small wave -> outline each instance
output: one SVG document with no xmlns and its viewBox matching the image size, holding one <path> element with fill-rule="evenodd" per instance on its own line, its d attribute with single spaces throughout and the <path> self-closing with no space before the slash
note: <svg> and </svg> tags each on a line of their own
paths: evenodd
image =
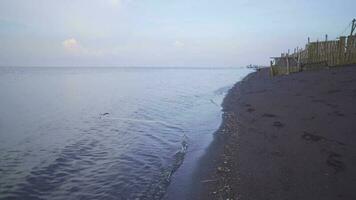
<svg viewBox="0 0 356 200">
<path fill-rule="evenodd" d="M 210 102 L 218 107 L 221 107 L 212 99 L 210 99 Z"/>
<path fill-rule="evenodd" d="M 168 128 L 173 129 L 180 131 L 184 131 L 181 127 L 168 123 L 164 121 L 156 120 L 146 120 L 142 119 L 126 118 L 111 117 L 107 117 L 104 119 L 112 120 L 116 120 L 132 122 L 150 123 L 160 124 Z"/>
<path fill-rule="evenodd" d="M 146 195 L 144 195 L 143 199 L 151 199 L 158 200 L 162 199 L 165 193 L 167 188 L 169 185 L 171 181 L 172 176 L 179 168 L 183 163 L 186 153 L 188 149 L 188 138 L 184 133 L 183 138 L 181 143 L 181 147 L 179 151 L 175 153 L 174 158 L 173 164 L 168 168 L 162 171 L 160 180 L 159 181 L 157 185 L 146 192 Z M 145 197 L 150 197 L 148 198 Z"/>
<path fill-rule="evenodd" d="M 128 121 L 138 122 L 149 123 L 157 123 L 165 125 L 170 126 L 170 124 L 166 122 L 157 120 L 147 120 L 139 119 L 129 118 L 125 118 L 109 117 L 104 118 L 106 119 L 113 120 Z"/>
<path fill-rule="evenodd" d="M 226 93 L 231 87 L 231 85 L 227 86 L 225 86 L 218 89 L 214 91 L 214 94 L 217 95 L 222 95 Z"/>
</svg>

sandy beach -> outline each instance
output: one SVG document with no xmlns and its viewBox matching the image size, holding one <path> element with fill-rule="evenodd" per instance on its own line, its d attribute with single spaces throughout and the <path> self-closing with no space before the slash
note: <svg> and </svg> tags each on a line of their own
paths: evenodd
<svg viewBox="0 0 356 200">
<path fill-rule="evenodd" d="M 284 76 L 270 77 L 268 68 L 251 74 L 232 88 L 224 99 L 223 106 L 223 123 L 215 135 L 215 139 L 200 162 L 200 167 L 194 178 L 196 187 L 192 193 L 193 199 L 237 199 L 242 200 L 277 199 L 308 199 L 312 200 L 321 199 L 356 199 L 356 101 L 356 67 L 337 67 L 328 70 L 303 72 Z"/>
</svg>

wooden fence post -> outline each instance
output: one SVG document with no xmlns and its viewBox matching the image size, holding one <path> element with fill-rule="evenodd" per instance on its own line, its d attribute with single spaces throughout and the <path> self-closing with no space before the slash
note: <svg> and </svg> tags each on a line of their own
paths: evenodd
<svg viewBox="0 0 356 200">
<path fill-rule="evenodd" d="M 301 59 L 301 52 L 299 51 L 297 51 L 297 69 L 300 73 L 301 69 L 301 65 L 300 67 L 301 63 L 300 65 Z"/>
<path fill-rule="evenodd" d="M 320 58 L 319 47 L 319 40 L 317 40 L 316 47 L 316 62 L 320 62 Z"/>
<path fill-rule="evenodd" d="M 350 41 L 350 47 L 351 59 L 350 63 L 352 64 L 356 64 L 356 36 L 352 36 Z"/>
<path fill-rule="evenodd" d="M 289 66 L 289 53 L 286 55 L 286 63 L 287 63 L 287 74 L 290 74 L 290 66 Z M 288 51 L 289 52 L 289 51 Z"/>
<path fill-rule="evenodd" d="M 345 63 L 345 48 L 346 38 L 347 37 L 344 36 L 340 37 L 338 49 L 338 60 L 337 65 L 341 65 Z"/>
</svg>

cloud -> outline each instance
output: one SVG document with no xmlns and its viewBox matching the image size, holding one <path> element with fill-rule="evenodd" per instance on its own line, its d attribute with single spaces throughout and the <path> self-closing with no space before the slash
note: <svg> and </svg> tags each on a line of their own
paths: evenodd
<svg viewBox="0 0 356 200">
<path fill-rule="evenodd" d="M 178 48 L 184 47 L 186 45 L 182 42 L 177 40 L 178 41 L 175 41 L 173 45 Z"/>
<path fill-rule="evenodd" d="M 80 51 L 80 49 L 82 49 L 81 45 L 79 43 L 76 39 L 72 38 L 68 39 L 67 39 L 62 42 L 62 44 L 65 50 L 69 51 L 70 52 L 76 51 Z"/>
<path fill-rule="evenodd" d="M 84 47 L 74 38 L 70 38 L 65 40 L 62 42 L 62 45 L 65 51 L 71 54 L 76 55 L 82 55 L 95 56 L 99 56 L 103 55 L 104 51 L 103 50 L 95 49 L 89 49 L 91 48 Z"/>
</svg>

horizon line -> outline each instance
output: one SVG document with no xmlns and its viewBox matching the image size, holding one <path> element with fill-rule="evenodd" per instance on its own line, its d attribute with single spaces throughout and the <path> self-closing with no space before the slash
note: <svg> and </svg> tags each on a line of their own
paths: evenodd
<svg viewBox="0 0 356 200">
<path fill-rule="evenodd" d="M 24 68 L 82 68 L 80 67 L 85 68 L 174 68 L 189 69 L 196 68 L 207 69 L 211 69 L 222 68 L 220 69 L 227 68 L 246 68 L 246 66 L 224 66 L 220 67 L 216 66 L 83 66 L 57 66 L 53 65 L 45 66 L 42 65 L 38 66 L 33 65 L 29 66 L 23 65 L 7 65 L 9 66 L 4 65 L 0 65 L 1 68 L 9 68 L 13 67 Z"/>
</svg>

